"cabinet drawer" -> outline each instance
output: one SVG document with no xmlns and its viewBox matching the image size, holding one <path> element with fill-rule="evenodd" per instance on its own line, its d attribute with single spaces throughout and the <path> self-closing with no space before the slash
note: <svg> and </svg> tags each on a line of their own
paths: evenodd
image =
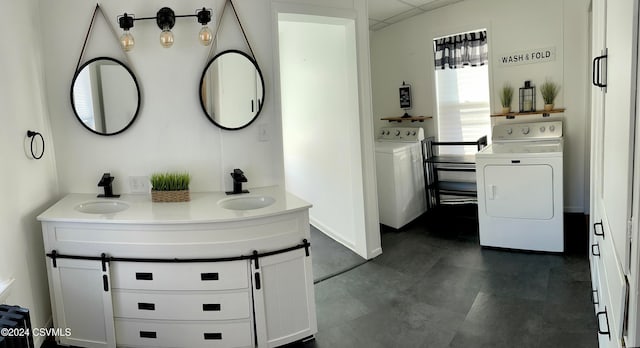
<svg viewBox="0 0 640 348">
<path fill-rule="evenodd" d="M 178 322 L 140 321 L 120 319 L 116 319 L 115 323 L 117 347 L 124 347 L 134 346 L 139 347 L 186 347 L 191 348 L 210 347 L 253 347 L 251 324 L 250 320 L 233 322 L 188 322 L 184 323 Z"/>
<path fill-rule="evenodd" d="M 623 328 L 627 290 L 627 286 L 624 274 L 620 265 L 620 261 L 615 252 L 613 242 L 610 237 L 599 243 L 601 246 L 601 261 L 599 265 L 599 276 L 601 280 L 601 288 L 603 288 L 603 295 L 602 300 L 607 308 L 608 325 L 611 332 L 611 339 L 619 341 L 623 339 Z"/>
<path fill-rule="evenodd" d="M 114 262 L 111 269 L 112 275 L 113 289 L 168 290 L 224 290 L 248 288 L 248 261 L 230 261 L 228 262 L 191 263 L 151 263 L 129 262 Z"/>
<path fill-rule="evenodd" d="M 248 319 L 251 313 L 250 308 L 251 299 L 248 290 L 222 293 L 218 292 L 198 293 L 174 293 L 160 292 L 152 293 L 132 292 L 120 290 L 113 290 L 113 298 L 114 317 L 125 318 L 176 320 L 215 320 Z"/>
</svg>

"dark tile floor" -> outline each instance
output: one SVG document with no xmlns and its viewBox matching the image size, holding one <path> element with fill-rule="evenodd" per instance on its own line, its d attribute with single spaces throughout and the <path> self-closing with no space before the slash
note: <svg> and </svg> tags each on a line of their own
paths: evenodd
<svg viewBox="0 0 640 348">
<path fill-rule="evenodd" d="M 313 226 L 311 226 L 311 247 L 313 255 L 313 270 L 314 282 L 320 282 L 331 277 L 358 266 L 367 261 L 367 260 L 342 245 L 321 232 Z"/>
<path fill-rule="evenodd" d="M 590 276 L 585 241 L 579 237 L 567 242 L 567 253 L 561 254 L 530 253 L 482 248 L 478 244 L 477 218 L 473 207 L 446 208 L 422 217 L 400 231 L 382 230 L 383 254 L 375 259 L 337 276 L 325 280 L 315 285 L 319 333 L 314 340 L 298 345 L 306 347 L 373 347 L 581 347 L 597 347 L 596 323 L 590 297 Z M 587 234 L 583 215 L 566 218 L 566 235 L 580 236 Z"/>
</svg>

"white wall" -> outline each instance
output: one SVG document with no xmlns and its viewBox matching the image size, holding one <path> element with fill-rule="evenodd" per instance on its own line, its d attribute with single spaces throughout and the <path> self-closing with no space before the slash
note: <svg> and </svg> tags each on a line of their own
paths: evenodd
<svg viewBox="0 0 640 348">
<path fill-rule="evenodd" d="M 347 19 L 333 19 L 325 17 L 281 14 L 279 22 L 279 46 L 285 176 L 287 190 L 312 203 L 310 218 L 313 225 L 355 251 L 356 234 L 365 232 L 364 205 L 360 151 L 358 95 L 354 21 Z"/>
<path fill-rule="evenodd" d="M 108 23 L 98 14 L 83 61 L 99 56 L 108 56 L 124 61 L 135 73 L 142 90 L 141 110 L 135 123 L 124 133 L 107 137 L 96 135 L 84 129 L 74 116 L 69 100 L 69 88 L 95 4 L 84 0 L 65 0 L 53 1 L 41 0 L 39 4 L 43 19 L 48 99 L 61 192 L 100 192 L 97 183 L 103 172 L 111 172 L 116 178 L 114 185 L 114 192 L 129 192 L 128 175 L 147 175 L 159 170 L 187 170 L 193 175 L 191 190 L 196 191 L 230 190 L 233 184 L 229 173 L 235 168 L 243 168 L 249 181 L 247 187 L 282 184 L 281 139 L 274 131 L 274 104 L 272 44 L 270 2 L 262 0 L 246 0 L 234 2 L 239 15 L 265 79 L 266 93 L 264 109 L 256 121 L 250 127 L 237 131 L 222 131 L 208 120 L 200 107 L 199 94 L 199 81 L 209 53 L 209 48 L 201 45 L 197 39 L 200 27 L 195 18 L 177 18 L 174 30 L 175 44 L 167 50 L 159 45 L 160 31 L 154 20 L 136 21 L 132 30 L 136 43 L 134 49 L 125 57 L 110 26 L 120 35 L 121 31 L 117 26 L 116 17 L 127 11 L 139 17 L 154 16 L 160 7 L 169 6 L 178 14 L 193 14 L 196 8 L 213 7 L 215 19 L 219 17 L 224 0 L 170 0 L 160 3 L 149 0 L 103 0 L 100 4 L 108 19 Z M 216 53 L 225 49 L 238 49 L 249 52 L 229 5 L 221 29 Z M 268 142 L 258 142 L 258 125 L 264 125 L 271 136 Z"/>
<path fill-rule="evenodd" d="M 539 86 L 548 77 L 561 84 L 561 91 L 555 103 L 557 107 L 567 107 L 563 117 L 565 124 L 565 211 L 583 212 L 585 199 L 585 163 L 587 156 L 584 146 L 587 131 L 586 90 L 585 85 L 589 83 L 588 26 L 588 0 L 540 0 L 536 1 L 520 0 L 467 0 L 420 15 L 371 33 L 372 84 L 374 100 L 374 115 L 376 132 L 381 127 L 389 125 L 381 117 L 402 115 L 398 100 L 398 86 L 404 81 L 412 84 L 413 102 L 412 115 L 435 116 L 436 105 L 435 100 L 432 39 L 436 37 L 479 28 L 487 28 L 489 41 L 491 101 L 492 110 L 501 110 L 498 91 L 504 82 L 510 82 L 517 90 L 527 79 Z M 504 67 L 495 63 L 499 55 L 547 47 L 556 47 L 556 60 L 551 62 Z M 540 116 L 532 117 L 519 117 L 514 120 L 492 119 L 494 123 L 544 120 Z M 436 135 L 435 119 L 422 124 L 427 135 Z M 538 91 L 536 101 L 539 110 L 544 104 Z M 514 98 L 513 109 L 517 109 L 517 93 Z"/>
<path fill-rule="evenodd" d="M 0 26 L 0 31 L 7 34 L 3 37 L 5 48 L 0 56 L 0 73 L 3 81 L 0 85 L 0 101 L 2 120 L 0 131 L 0 157 L 2 161 L 0 196 L 0 283 L 11 278 L 16 278 L 7 303 L 20 305 L 31 310 L 33 327 L 43 327 L 51 316 L 43 244 L 40 226 L 35 217 L 57 198 L 57 188 L 53 145 L 44 98 L 44 81 L 37 0 L 0 1 L 0 12 L 4 14 Z M 42 133 L 46 143 L 44 155 L 41 160 L 31 160 L 25 151 L 27 129 Z"/>
<path fill-rule="evenodd" d="M 278 47 L 277 28 L 279 14 L 313 15 L 317 16 L 353 19 L 355 24 L 357 71 L 357 78 L 359 119 L 360 153 L 362 180 L 362 196 L 364 200 L 364 218 L 365 230 L 361 232 L 355 231 L 355 251 L 360 255 L 368 259 L 375 257 L 382 252 L 379 225 L 376 185 L 372 114 L 370 57 L 368 24 L 367 15 L 367 0 L 272 0 L 272 15 L 274 28 L 275 46 Z M 276 97 L 276 113 L 281 112 L 280 96 L 279 93 Z M 277 92 L 281 85 L 277 75 L 275 76 Z M 274 53 L 277 62 L 279 61 L 277 49 Z M 344 126 L 343 122 L 334 126 Z M 315 185 L 311 180 L 307 185 Z M 280 69 L 277 64 L 275 70 Z M 353 188 L 354 192 L 360 188 Z M 357 143 L 351 146 L 357 147 Z"/>
</svg>

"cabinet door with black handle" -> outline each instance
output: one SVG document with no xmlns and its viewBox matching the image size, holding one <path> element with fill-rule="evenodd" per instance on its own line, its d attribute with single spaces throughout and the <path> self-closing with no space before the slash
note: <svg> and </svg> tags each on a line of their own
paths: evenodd
<svg viewBox="0 0 640 348">
<path fill-rule="evenodd" d="M 289 252 L 259 258 L 259 268 L 255 268 L 255 261 L 252 261 L 253 284 L 252 285 L 255 303 L 256 329 L 258 340 L 258 345 L 273 346 L 278 346 L 297 341 L 317 333 L 317 326 L 311 260 L 311 255 L 307 256 L 305 249 L 297 249 Z"/>
<path fill-rule="evenodd" d="M 55 268 L 52 261 L 48 260 L 48 273 L 50 280 L 53 304 L 55 309 L 54 314 L 54 322 L 58 329 L 70 329 L 70 335 L 57 337 L 57 342 L 65 346 L 100 347 L 110 348 L 115 346 L 115 337 L 113 321 L 112 296 L 112 290 L 110 286 L 110 263 L 106 262 L 103 269 L 102 261 L 65 259 L 60 258 L 55 261 Z"/>
</svg>

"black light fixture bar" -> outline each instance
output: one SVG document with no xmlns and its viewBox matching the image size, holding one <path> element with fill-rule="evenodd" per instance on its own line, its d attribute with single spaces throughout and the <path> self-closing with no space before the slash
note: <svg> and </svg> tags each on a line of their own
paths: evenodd
<svg viewBox="0 0 640 348">
<path fill-rule="evenodd" d="M 211 10 L 204 8 L 200 9 L 194 14 L 176 15 L 172 9 L 168 7 L 164 7 L 158 10 L 156 17 L 143 17 L 137 18 L 125 12 L 124 14 L 118 17 L 119 27 L 124 30 L 128 30 L 134 26 L 134 21 L 145 20 L 151 20 L 155 19 L 159 27 L 163 30 L 165 24 L 169 24 L 169 28 L 173 28 L 176 18 L 197 17 L 200 24 L 205 25 L 211 21 Z"/>
<path fill-rule="evenodd" d="M 119 27 L 125 31 L 121 39 L 121 43 L 126 51 L 130 50 L 133 46 L 133 39 L 129 31 L 133 27 L 135 21 L 144 20 L 153 20 L 155 19 L 158 26 L 163 32 L 163 34 L 169 30 L 170 42 L 167 46 L 161 37 L 161 41 L 165 47 L 170 47 L 173 41 L 173 38 L 170 30 L 174 27 L 176 18 L 197 17 L 197 21 L 205 27 L 211 20 L 212 16 L 212 10 L 204 7 L 202 9 L 198 9 L 195 14 L 176 15 L 174 11 L 168 7 L 162 7 L 154 17 L 145 17 L 135 18 L 135 15 L 131 15 L 125 12 L 125 13 L 117 18 Z M 207 33 L 200 33 L 200 40 L 205 45 L 209 45 L 211 41 L 211 33 L 208 28 L 204 28 Z"/>
</svg>

